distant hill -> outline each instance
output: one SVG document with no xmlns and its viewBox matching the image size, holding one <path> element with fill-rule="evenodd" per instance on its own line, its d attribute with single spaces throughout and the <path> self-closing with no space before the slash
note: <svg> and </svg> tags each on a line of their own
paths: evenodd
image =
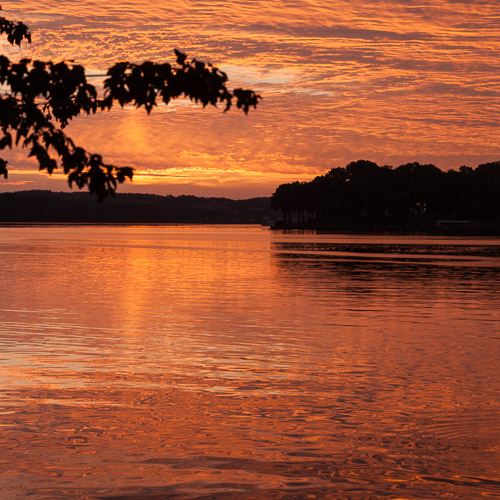
<svg viewBox="0 0 500 500">
<path fill-rule="evenodd" d="M 118 194 L 113 198 L 100 202 L 86 192 L 76 192 L 70 193 L 32 190 L 6 193 L 0 193 L 0 222 L 9 223 L 51 222 L 56 223 L 224 223 L 259 224 L 276 215 L 270 208 L 270 198 L 264 197 L 241 200 L 234 200 L 226 198 L 207 198 L 192 196 L 166 196 L 143 194 Z"/>
</svg>

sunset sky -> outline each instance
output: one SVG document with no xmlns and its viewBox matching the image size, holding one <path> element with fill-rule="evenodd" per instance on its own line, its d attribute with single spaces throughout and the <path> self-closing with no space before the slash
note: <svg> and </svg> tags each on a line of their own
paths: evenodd
<svg viewBox="0 0 500 500">
<path fill-rule="evenodd" d="M 231 88 L 241 86 L 260 92 L 264 98 L 258 109 L 246 116 L 238 110 L 207 109 L 182 101 L 155 109 L 149 117 L 143 109 L 124 108 L 77 119 L 66 129 L 79 145 L 103 155 L 106 162 L 136 168 L 134 182 L 120 187 L 120 191 L 168 194 L 190 194 L 239 198 L 270 195 L 280 183 L 310 178 L 359 158 L 396 166 L 409 161 L 430 162 L 445 170 L 500 159 L 500 7 L 497 0 L 393 0 L 296 0 L 292 1 L 182 0 L 132 2 L 123 0 L 26 0 L 1 2 L 4 17 L 23 21 L 32 29 L 33 45 L 12 49 L 2 40 L 2 51 L 12 59 L 27 57 L 48 60 L 72 60 L 85 66 L 94 84 L 99 85 L 107 68 L 118 61 L 174 61 L 174 47 L 198 59 L 210 62 L 228 73 Z M 0 191 L 28 189 L 67 189 L 65 178 L 60 174 L 37 174 L 37 166 L 26 158 L 26 151 L 20 149 L 4 155 L 11 162 L 9 180 L 0 182 Z"/>
</svg>

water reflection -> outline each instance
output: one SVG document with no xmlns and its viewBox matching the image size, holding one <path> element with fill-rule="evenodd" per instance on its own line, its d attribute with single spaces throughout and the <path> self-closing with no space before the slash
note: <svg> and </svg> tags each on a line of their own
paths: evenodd
<svg viewBox="0 0 500 500">
<path fill-rule="evenodd" d="M 499 240 L 454 241 L 272 233 L 262 228 L 180 227 L 1 228 L 2 272 L 0 318 L 0 426 L 0 491 L 8 498 L 196 498 L 283 498 L 286 494 L 315 498 L 426 498 L 433 497 L 470 498 L 499 495 L 498 471 L 500 446 L 498 362 L 499 348 Z"/>
<path fill-rule="evenodd" d="M 498 283 L 500 275 L 500 246 L 494 245 L 481 247 L 448 245 L 418 245 L 413 246 L 387 245 L 369 246 L 360 244 L 357 252 L 355 245 L 321 245 L 277 242 L 272 245 L 276 253 L 276 261 L 279 271 L 293 279 L 301 278 L 313 285 L 324 286 L 325 283 L 332 283 L 336 288 L 344 287 L 345 292 L 362 294 L 381 293 L 388 299 L 395 294 L 403 301 L 407 294 L 412 301 L 422 299 L 430 306 L 428 295 L 419 295 L 413 287 L 424 287 L 426 291 L 433 290 L 438 294 L 447 294 L 448 299 L 468 292 L 473 302 L 478 302 L 480 293 L 483 299 L 498 300 L 499 289 L 492 285 Z M 471 304 L 466 297 L 463 303 L 465 307 Z M 318 249 L 327 247 L 324 251 Z"/>
</svg>

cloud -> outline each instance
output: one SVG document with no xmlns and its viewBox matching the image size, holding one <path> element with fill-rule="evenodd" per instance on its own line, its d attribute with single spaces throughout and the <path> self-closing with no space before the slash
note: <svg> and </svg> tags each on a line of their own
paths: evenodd
<svg viewBox="0 0 500 500">
<path fill-rule="evenodd" d="M 282 2 L 221 0 L 156 2 L 149 0 L 132 4 L 123 0 L 55 0 L 51 3 L 3 1 L 4 15 L 29 22 L 33 32 L 33 46 L 6 50 L 11 58 L 72 59 L 84 64 L 94 74 L 103 74 L 106 68 L 117 61 L 173 60 L 173 47 L 186 51 L 189 56 L 208 61 L 227 71 L 231 85 L 254 88 L 265 96 L 260 106 L 246 117 L 234 109 L 223 115 L 222 110 L 202 109 L 182 102 L 155 110 L 149 118 L 143 111 L 127 109 L 76 120 L 68 129 L 77 142 L 119 165 L 133 165 L 139 173 L 136 186 L 190 186 L 212 189 L 248 183 L 268 187 L 285 179 L 305 179 L 362 157 L 384 163 L 397 156 L 403 162 L 433 157 L 443 169 L 463 163 L 460 158 L 483 158 L 485 162 L 500 156 L 500 134 L 498 124 L 500 105 L 500 42 L 498 38 L 498 6 L 496 1 L 324 0 L 293 0 Z M 15 152 L 17 164 L 32 168 L 23 158 L 23 152 Z M 102 77 L 91 80 L 102 84 Z"/>
</svg>

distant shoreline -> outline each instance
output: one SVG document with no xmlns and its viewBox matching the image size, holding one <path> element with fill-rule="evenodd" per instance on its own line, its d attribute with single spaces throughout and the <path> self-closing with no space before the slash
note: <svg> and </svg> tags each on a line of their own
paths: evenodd
<svg viewBox="0 0 500 500">
<path fill-rule="evenodd" d="M 102 202 L 85 192 L 58 192 L 34 190 L 0 193 L 0 227 L 55 226 L 69 225 L 78 226 L 107 226 L 218 225 L 264 225 L 275 231 L 312 232 L 320 234 L 372 234 L 446 236 L 500 236 L 500 221 L 437 220 L 433 218 L 396 216 L 388 220 L 368 220 L 364 222 L 340 221 L 325 225 L 309 222 L 284 221 L 280 212 L 270 209 L 271 198 L 265 197 L 237 200 L 225 198 L 205 198 L 193 196 L 169 196 L 121 193 L 110 199 Z"/>
<path fill-rule="evenodd" d="M 205 198 L 193 196 L 172 196 L 120 193 L 114 197 L 101 202 L 86 192 L 74 192 L 70 193 L 34 190 L 0 193 L 0 224 L 122 224 L 126 225 L 157 224 L 263 224 L 266 220 L 276 217 L 277 213 L 270 208 L 270 197 L 264 197 L 241 200 L 234 200 L 226 198 Z"/>
</svg>

